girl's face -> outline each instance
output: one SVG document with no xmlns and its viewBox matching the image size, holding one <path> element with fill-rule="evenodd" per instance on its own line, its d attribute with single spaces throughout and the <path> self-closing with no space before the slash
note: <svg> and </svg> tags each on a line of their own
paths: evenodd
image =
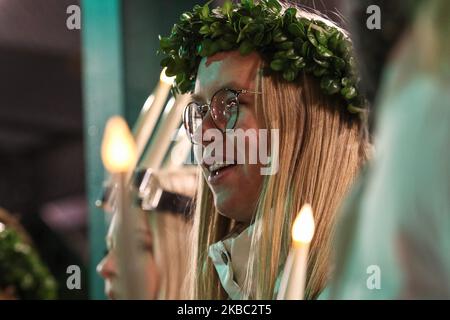
<svg viewBox="0 0 450 320">
<path fill-rule="evenodd" d="M 216 138 L 208 136 L 207 130 L 216 130 L 210 111 L 205 114 L 200 131 L 201 135 L 200 140 L 201 144 L 196 144 L 194 149 L 197 160 L 201 165 L 204 177 L 213 195 L 216 208 L 223 215 L 246 224 L 250 223 L 254 213 L 264 178 L 260 170 L 262 166 L 259 161 L 249 161 L 249 152 L 258 152 L 259 142 L 258 129 L 263 128 L 262 121 L 257 118 L 255 110 L 255 97 L 253 93 L 245 93 L 238 96 L 239 102 L 238 117 L 235 124 L 234 129 L 241 129 L 250 134 L 249 128 L 256 131 L 256 143 L 250 143 L 249 135 L 244 137 L 245 142 L 244 146 L 240 146 L 236 139 L 231 140 L 222 134 L 223 148 L 212 148 L 211 145 Z M 262 60 L 256 52 L 242 57 L 238 51 L 220 53 L 202 60 L 199 67 L 192 101 L 202 104 L 211 102 L 212 96 L 219 90 L 226 88 L 237 90 L 245 89 L 254 92 L 256 87 L 255 78 Z M 231 156 L 236 163 L 239 155 L 245 155 L 245 163 L 230 165 L 216 171 L 208 157 L 217 159 L 215 152 L 222 152 L 221 161 L 225 162 Z M 234 147 L 227 147 L 228 143 Z M 233 145 L 229 142 L 234 140 Z"/>
<path fill-rule="evenodd" d="M 144 269 L 146 272 L 145 278 L 147 282 L 147 298 L 153 300 L 157 298 L 159 286 L 159 281 L 160 277 L 158 268 L 155 262 L 153 251 L 153 239 L 148 220 L 145 214 L 141 212 L 139 214 L 139 225 L 136 231 L 138 235 L 139 247 L 139 262 L 144 264 Z M 123 299 L 123 293 L 122 293 L 119 285 L 121 275 L 117 266 L 115 249 L 116 243 L 116 232 L 119 219 L 114 215 L 111 222 L 106 240 L 108 252 L 107 254 L 97 266 L 97 272 L 105 279 L 105 293 L 109 299 Z"/>
</svg>

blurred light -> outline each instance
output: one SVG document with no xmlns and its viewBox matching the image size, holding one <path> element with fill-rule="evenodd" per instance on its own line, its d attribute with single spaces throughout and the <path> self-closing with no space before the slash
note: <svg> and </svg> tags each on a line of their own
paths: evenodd
<svg viewBox="0 0 450 320">
<path fill-rule="evenodd" d="M 175 101 L 175 98 L 173 97 L 171 97 L 167 103 L 165 108 L 164 111 L 164 115 L 168 114 L 172 109 L 174 105 Z"/>
<path fill-rule="evenodd" d="M 292 230 L 292 236 L 294 243 L 299 244 L 306 244 L 310 243 L 313 237 L 315 228 L 313 214 L 311 206 L 309 204 L 305 204 L 302 208 L 300 212 L 294 222 Z"/>
<path fill-rule="evenodd" d="M 136 145 L 133 137 L 127 124 L 123 118 L 118 116 L 116 116 L 109 119 L 106 125 L 101 150 L 102 161 L 106 169 L 111 173 L 116 173 L 127 172 L 133 168 L 131 167 L 135 164 L 136 156 Z"/>
<path fill-rule="evenodd" d="M 165 83 L 169 85 L 172 85 L 174 81 L 175 77 L 168 77 L 165 72 L 166 72 L 166 68 L 164 68 L 161 73 L 160 76 L 160 80 Z"/>
</svg>

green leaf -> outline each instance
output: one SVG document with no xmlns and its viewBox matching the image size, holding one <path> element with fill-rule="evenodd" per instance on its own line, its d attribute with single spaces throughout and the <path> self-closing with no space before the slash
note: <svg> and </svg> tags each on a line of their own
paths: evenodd
<svg viewBox="0 0 450 320">
<path fill-rule="evenodd" d="M 282 9 L 281 5 L 280 4 L 277 0 L 264 0 L 268 7 L 274 10 L 274 12 L 279 13 Z"/>
<path fill-rule="evenodd" d="M 223 33 L 223 31 L 219 29 L 220 30 L 215 31 L 211 36 L 212 38 L 216 38 L 222 35 Z"/>
<path fill-rule="evenodd" d="M 213 23 L 209 26 L 209 27 L 211 31 L 211 32 L 215 33 L 213 32 L 217 32 L 216 31 L 221 29 L 221 25 L 219 21 L 218 23 L 217 21 Z"/>
<path fill-rule="evenodd" d="M 274 59 L 287 59 L 287 55 L 286 51 L 279 51 L 274 54 Z"/>
<path fill-rule="evenodd" d="M 231 2 L 232 1 L 226 0 L 222 7 L 222 13 L 227 16 L 230 17 L 230 16 L 232 12 L 233 6 Z"/>
<path fill-rule="evenodd" d="M 297 12 L 296 8 L 288 8 L 285 12 L 284 14 L 289 16 L 291 17 L 295 17 Z"/>
<path fill-rule="evenodd" d="M 219 41 L 214 41 L 211 45 L 210 50 L 208 55 L 212 55 L 218 52 L 219 50 L 220 52 L 220 45 Z"/>
<path fill-rule="evenodd" d="M 299 37 L 295 39 L 294 42 L 294 48 L 300 51 L 301 51 L 304 41 L 300 38 Z"/>
<path fill-rule="evenodd" d="M 201 57 L 205 57 L 209 56 L 211 51 L 212 42 L 210 39 L 206 39 L 204 40 L 203 40 L 200 46 L 200 49 L 199 54 Z"/>
<path fill-rule="evenodd" d="M 299 58 L 300 56 L 296 53 L 294 49 L 290 49 L 286 51 L 286 56 L 289 60 L 290 59 L 294 60 Z"/>
<path fill-rule="evenodd" d="M 245 30 L 246 28 L 246 33 L 250 33 L 249 34 L 259 31 L 261 28 L 261 26 L 255 23 L 250 23 L 246 25 Z"/>
<path fill-rule="evenodd" d="M 364 108 L 360 108 L 355 106 L 351 104 L 350 103 L 347 107 L 347 109 L 350 113 L 354 114 L 358 114 L 359 113 L 364 112 Z"/>
<path fill-rule="evenodd" d="M 254 3 L 253 0 L 241 0 L 241 4 L 244 5 L 242 6 L 248 9 L 252 9 L 254 7 Z"/>
<path fill-rule="evenodd" d="M 320 29 L 314 31 L 315 35 L 315 36 L 319 43 L 320 44 L 324 46 L 326 46 L 328 41 L 324 31 Z"/>
<path fill-rule="evenodd" d="M 174 63 L 170 63 L 167 67 L 165 73 L 168 77 L 176 76 L 177 72 L 176 68 L 176 64 Z"/>
<path fill-rule="evenodd" d="M 304 42 L 301 49 L 301 55 L 306 58 L 307 57 L 309 56 L 310 46 L 309 42 Z"/>
<path fill-rule="evenodd" d="M 346 98 L 344 99 L 350 100 L 355 97 L 356 97 L 357 93 L 355 87 L 351 86 L 349 87 L 345 87 L 341 90 L 341 94 Z"/>
<path fill-rule="evenodd" d="M 165 67 L 173 61 L 174 60 L 170 57 L 165 57 L 165 58 L 161 60 L 160 65 L 161 67 Z"/>
<path fill-rule="evenodd" d="M 329 62 L 327 61 L 321 60 L 315 55 L 314 54 L 313 59 L 319 66 L 320 66 L 324 68 L 328 68 L 329 66 Z"/>
<path fill-rule="evenodd" d="M 226 51 L 231 50 L 233 48 L 234 44 L 226 41 L 224 38 L 220 38 L 218 41 L 219 46 L 221 50 Z"/>
<path fill-rule="evenodd" d="M 305 37 L 304 30 L 300 27 L 299 23 L 292 23 L 288 26 L 288 30 L 293 36 L 297 37 L 301 37 L 303 40 Z"/>
<path fill-rule="evenodd" d="M 172 43 L 171 39 L 168 37 L 160 37 L 160 46 L 162 50 L 166 50 L 171 48 L 173 44 Z"/>
<path fill-rule="evenodd" d="M 333 60 L 333 64 L 334 68 L 338 71 L 342 71 L 344 69 L 346 64 L 344 60 L 338 57 L 334 57 Z"/>
<path fill-rule="evenodd" d="M 245 35 L 245 30 L 241 30 L 236 41 L 238 43 L 239 43 L 244 39 Z"/>
<path fill-rule="evenodd" d="M 257 33 L 254 37 L 252 41 L 254 45 L 259 46 L 261 43 L 264 37 L 264 35 L 261 31 L 260 33 Z"/>
<path fill-rule="evenodd" d="M 252 17 L 246 16 L 244 16 L 239 19 L 239 24 L 240 28 L 244 28 L 245 26 L 253 21 Z"/>
<path fill-rule="evenodd" d="M 332 34 L 332 35 L 329 40 L 329 44 L 328 42 L 329 47 L 331 50 L 335 50 L 337 49 L 340 42 L 342 41 L 343 37 L 342 33 L 337 30 Z"/>
<path fill-rule="evenodd" d="M 271 69 L 277 71 L 281 71 L 283 69 L 284 65 L 284 64 L 283 60 L 279 59 L 275 59 L 277 60 L 273 60 L 270 65 Z"/>
<path fill-rule="evenodd" d="M 348 61 L 348 69 L 351 71 L 356 69 L 356 62 L 354 57 L 350 57 Z"/>
<path fill-rule="evenodd" d="M 346 40 L 342 40 L 339 44 L 337 50 L 345 57 L 349 56 L 350 52 L 350 42 L 349 42 Z"/>
<path fill-rule="evenodd" d="M 321 79 L 320 87 L 326 92 L 326 93 L 331 95 L 334 94 L 338 93 L 341 89 L 341 87 L 338 80 L 336 80 L 330 77 L 325 77 Z"/>
<path fill-rule="evenodd" d="M 253 17 L 258 17 L 262 14 L 262 10 L 263 10 L 260 4 L 257 5 L 256 5 L 252 8 L 251 12 Z"/>
<path fill-rule="evenodd" d="M 191 90 L 192 85 L 191 83 L 187 81 L 183 81 L 183 82 L 179 84 L 179 88 L 182 93 L 185 93 Z"/>
<path fill-rule="evenodd" d="M 206 4 L 202 7 L 201 16 L 202 14 L 202 18 L 207 19 L 209 16 L 210 10 L 208 4 Z"/>
<path fill-rule="evenodd" d="M 317 47 L 319 44 L 314 34 L 314 33 L 310 26 L 307 32 L 307 37 L 309 41 L 313 46 Z"/>
<path fill-rule="evenodd" d="M 333 56 L 333 53 L 324 46 L 320 44 L 317 46 L 317 50 L 316 50 L 319 55 L 323 57 L 328 58 Z"/>
<path fill-rule="evenodd" d="M 266 46 L 269 45 L 272 41 L 272 34 L 271 32 L 267 32 L 265 35 L 263 40 L 261 44 L 262 46 Z"/>
<path fill-rule="evenodd" d="M 180 73 L 176 75 L 176 77 L 175 81 L 178 83 L 179 83 L 185 80 L 185 75 L 184 73 Z"/>
<path fill-rule="evenodd" d="M 294 45 L 294 42 L 290 41 L 284 41 L 286 42 L 282 42 L 276 45 L 278 49 L 285 50 L 292 49 Z"/>
<path fill-rule="evenodd" d="M 208 25 L 204 25 L 200 28 L 199 32 L 200 34 L 205 35 L 209 34 L 210 32 L 210 27 Z"/>
<path fill-rule="evenodd" d="M 299 58 L 293 61 L 292 66 L 294 69 L 299 70 L 303 69 L 306 65 L 306 64 L 303 57 L 299 57 Z"/>
<path fill-rule="evenodd" d="M 190 21 L 188 20 L 192 19 L 193 16 L 191 12 L 185 12 L 181 15 L 180 20 L 183 21 Z"/>
<path fill-rule="evenodd" d="M 305 35 L 306 35 L 306 29 L 311 23 L 308 19 L 304 18 L 300 18 L 299 21 L 299 25 L 302 29 Z"/>
<path fill-rule="evenodd" d="M 287 37 L 283 34 L 281 30 L 277 29 L 273 35 L 273 41 L 277 43 L 286 41 L 287 39 Z"/>
<path fill-rule="evenodd" d="M 287 81 L 291 82 L 292 81 L 296 78 L 297 74 L 294 70 L 288 69 L 283 72 L 283 78 Z"/>
<path fill-rule="evenodd" d="M 238 36 L 236 34 L 232 33 L 226 33 L 223 37 L 223 39 L 227 41 L 227 42 L 236 43 L 237 41 Z"/>
<path fill-rule="evenodd" d="M 217 37 L 226 33 L 227 31 L 226 25 L 224 25 L 218 22 L 215 22 L 210 25 L 210 30 L 212 34 L 212 37 Z"/>
<path fill-rule="evenodd" d="M 194 4 L 193 11 L 196 13 L 201 14 L 202 10 L 202 6 L 201 6 L 197 4 L 195 6 Z"/>
<path fill-rule="evenodd" d="M 239 48 L 241 55 L 246 55 L 253 51 L 254 50 L 254 46 L 252 42 L 248 40 L 246 40 L 242 42 Z"/>
<path fill-rule="evenodd" d="M 341 79 L 341 83 L 343 87 L 349 87 L 351 84 L 351 82 L 349 78 L 345 77 L 344 77 Z"/>
<path fill-rule="evenodd" d="M 316 77 L 320 77 L 326 74 L 327 73 L 327 69 L 325 68 L 320 67 L 316 67 L 316 69 L 315 67 L 313 73 Z"/>
</svg>

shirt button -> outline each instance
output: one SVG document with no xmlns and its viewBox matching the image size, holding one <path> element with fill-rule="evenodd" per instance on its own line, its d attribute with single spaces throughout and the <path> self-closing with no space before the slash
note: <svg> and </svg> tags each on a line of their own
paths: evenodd
<svg viewBox="0 0 450 320">
<path fill-rule="evenodd" d="M 228 262 L 228 258 L 226 254 L 224 253 L 226 252 L 222 252 L 221 255 L 224 262 L 225 263 L 227 264 Z"/>
</svg>

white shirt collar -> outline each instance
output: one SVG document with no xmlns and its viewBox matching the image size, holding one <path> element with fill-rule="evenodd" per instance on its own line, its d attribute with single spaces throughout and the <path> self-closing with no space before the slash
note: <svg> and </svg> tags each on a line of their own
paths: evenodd
<svg viewBox="0 0 450 320">
<path fill-rule="evenodd" d="M 242 299 L 242 290 L 247 270 L 247 266 L 250 250 L 251 240 L 253 229 L 253 225 L 249 225 L 245 230 L 226 239 L 213 244 L 209 248 L 209 257 L 211 258 L 218 275 L 223 288 L 227 293 L 230 299 L 235 300 Z"/>
</svg>

